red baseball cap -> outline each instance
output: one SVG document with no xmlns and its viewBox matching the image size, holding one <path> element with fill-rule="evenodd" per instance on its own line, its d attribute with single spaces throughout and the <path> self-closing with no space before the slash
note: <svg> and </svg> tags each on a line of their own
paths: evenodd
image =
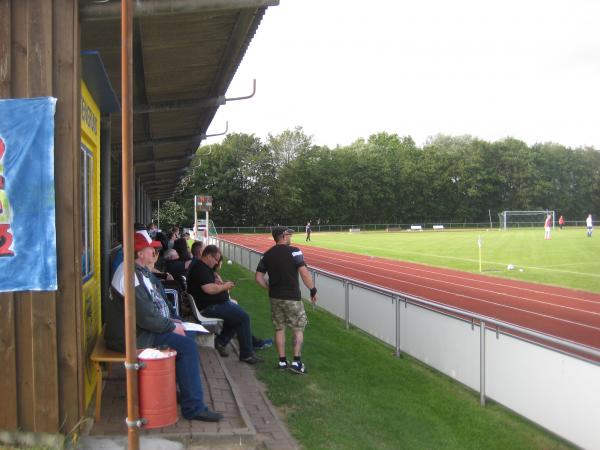
<svg viewBox="0 0 600 450">
<path fill-rule="evenodd" d="M 162 244 L 160 241 L 152 240 L 148 234 L 147 230 L 140 230 L 135 232 L 134 239 L 134 251 L 139 251 L 147 247 L 162 248 Z"/>
</svg>

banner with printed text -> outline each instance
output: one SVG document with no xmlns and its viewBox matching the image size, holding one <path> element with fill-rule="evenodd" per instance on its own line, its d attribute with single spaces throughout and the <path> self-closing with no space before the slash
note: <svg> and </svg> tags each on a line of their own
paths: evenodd
<svg viewBox="0 0 600 450">
<path fill-rule="evenodd" d="M 55 222 L 54 159 L 54 117 L 57 99 L 49 97 L 26 99 L 0 99 L 0 292 L 34 290 L 57 290 L 56 230 Z"/>
</svg>

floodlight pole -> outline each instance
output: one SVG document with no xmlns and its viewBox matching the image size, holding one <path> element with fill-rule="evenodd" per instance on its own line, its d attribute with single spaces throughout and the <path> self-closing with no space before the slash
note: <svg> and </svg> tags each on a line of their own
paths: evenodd
<svg viewBox="0 0 600 450">
<path fill-rule="evenodd" d="M 207 207 L 205 215 L 205 233 L 204 231 L 205 237 L 205 242 L 208 243 L 209 231 L 208 232 L 209 222 L 209 212 Z"/>
<path fill-rule="evenodd" d="M 197 240 L 198 236 L 198 228 L 197 224 L 198 220 L 197 213 L 197 197 L 198 196 L 194 195 L 194 230 L 193 228 L 194 235 L 194 239 Z"/>
</svg>

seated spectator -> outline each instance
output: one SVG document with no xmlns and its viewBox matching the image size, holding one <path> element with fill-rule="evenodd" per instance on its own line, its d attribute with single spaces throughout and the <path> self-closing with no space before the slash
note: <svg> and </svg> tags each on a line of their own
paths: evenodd
<svg viewBox="0 0 600 450">
<path fill-rule="evenodd" d="M 240 350 L 240 360 L 249 364 L 255 364 L 264 361 L 254 354 L 250 321 L 250 317 L 242 307 L 230 300 L 228 292 L 235 284 L 230 281 L 223 282 L 216 275 L 214 270 L 217 266 L 221 257 L 219 248 L 213 245 L 209 245 L 204 250 L 200 259 L 191 268 L 188 275 L 188 291 L 194 298 L 196 305 L 203 315 L 207 317 L 223 319 L 223 330 L 215 339 L 215 347 L 222 356 L 228 356 L 226 347 L 232 338 L 237 334 Z"/>
<path fill-rule="evenodd" d="M 174 241 L 176 240 L 175 234 L 171 231 L 170 231 L 166 233 L 167 247 L 165 248 L 170 249 L 172 249 L 174 245 Z"/>
<path fill-rule="evenodd" d="M 192 264 L 196 261 L 200 260 L 202 255 L 202 252 L 204 248 L 204 245 L 202 241 L 196 240 L 194 242 L 191 247 L 192 259 Z"/>
<path fill-rule="evenodd" d="M 180 261 L 191 261 L 192 257 L 190 250 L 187 243 L 186 239 L 182 237 L 175 240 L 174 242 L 173 249 L 178 253 Z"/>
<path fill-rule="evenodd" d="M 191 259 L 187 261 L 181 261 L 177 252 L 173 249 L 170 249 L 165 252 L 163 256 L 165 265 L 165 271 L 173 276 L 174 279 L 180 283 L 182 290 L 186 291 L 187 287 L 185 281 L 185 277 L 187 273 L 192 262 Z"/>
<path fill-rule="evenodd" d="M 176 351 L 176 378 L 180 393 L 180 400 L 182 414 L 186 419 L 216 422 L 222 418 L 221 414 L 208 409 L 203 400 L 203 393 L 201 381 L 199 356 L 195 339 L 186 336 L 181 323 L 170 318 L 169 309 L 159 285 L 147 268 L 154 258 L 154 250 L 161 246 L 160 242 L 152 240 L 145 230 L 136 232 L 134 240 L 135 264 L 136 339 L 138 348 L 168 346 Z M 124 319 L 124 264 L 120 264 L 111 282 L 111 298 L 107 303 L 106 311 L 107 317 L 105 333 L 106 346 L 110 349 L 121 352 L 125 352 Z"/>
<path fill-rule="evenodd" d="M 252 345 L 255 350 L 261 350 L 272 346 L 274 340 L 270 339 L 262 339 L 252 335 Z M 223 260 L 223 256 L 221 254 L 218 264 L 214 267 L 215 277 L 215 282 L 218 284 L 225 284 L 218 272 L 222 265 Z M 237 300 L 234 299 L 229 296 L 230 301 L 236 304 L 238 304 Z"/>
</svg>

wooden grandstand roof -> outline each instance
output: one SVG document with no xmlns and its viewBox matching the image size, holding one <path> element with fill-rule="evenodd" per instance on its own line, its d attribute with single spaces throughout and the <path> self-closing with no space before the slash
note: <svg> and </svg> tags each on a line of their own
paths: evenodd
<svg viewBox="0 0 600 450">
<path fill-rule="evenodd" d="M 186 171 L 191 159 L 203 138 L 219 106 L 225 103 L 225 93 L 259 25 L 267 7 L 278 4 L 278 0 L 139 0 L 135 3 L 133 44 L 134 60 L 133 76 L 134 126 L 133 132 L 135 176 L 151 200 L 170 198 Z M 81 51 L 96 50 L 101 56 L 116 94 L 120 99 L 120 2 L 115 0 L 103 1 L 80 0 L 81 38 Z M 121 142 L 120 114 L 115 114 L 112 123 L 113 188 L 119 190 L 118 179 Z"/>
</svg>

